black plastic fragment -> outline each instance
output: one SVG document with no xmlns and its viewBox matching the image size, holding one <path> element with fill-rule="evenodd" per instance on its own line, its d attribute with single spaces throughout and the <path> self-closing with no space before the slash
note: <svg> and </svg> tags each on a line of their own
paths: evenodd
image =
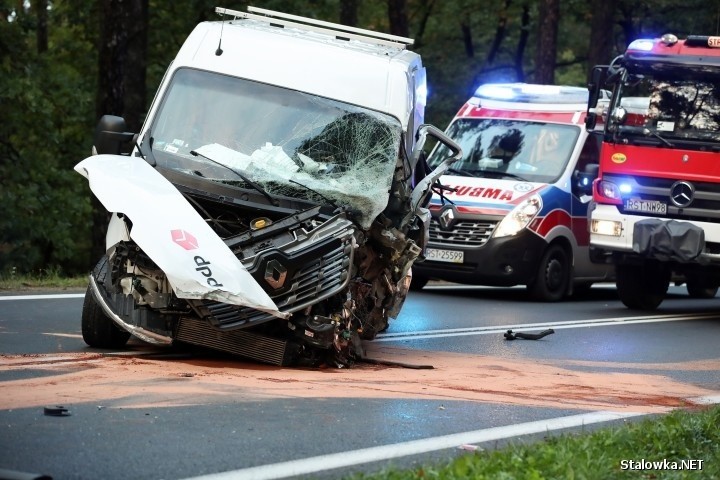
<svg viewBox="0 0 720 480">
<path fill-rule="evenodd" d="M 54 406 L 44 406 L 44 414 L 50 416 L 67 416 L 71 415 L 68 409 L 63 406 L 58 405 Z"/>
<path fill-rule="evenodd" d="M 536 334 L 525 333 L 519 332 L 513 333 L 513 331 L 509 330 L 504 334 L 504 338 L 508 340 L 522 339 L 537 340 L 554 333 L 554 329 L 548 329 Z"/>
</svg>

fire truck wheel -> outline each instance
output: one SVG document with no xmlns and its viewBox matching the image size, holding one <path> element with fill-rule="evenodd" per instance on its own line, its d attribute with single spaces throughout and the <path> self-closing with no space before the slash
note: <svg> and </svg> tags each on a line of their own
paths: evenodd
<svg viewBox="0 0 720 480">
<path fill-rule="evenodd" d="M 413 273 L 412 279 L 409 287 L 411 291 L 420 291 L 425 287 L 429 280 L 429 278 L 423 275 L 417 273 Z"/>
<path fill-rule="evenodd" d="M 81 317 L 82 336 L 86 344 L 92 347 L 99 348 L 118 348 L 124 346 L 130 338 L 130 333 L 121 329 L 104 313 L 102 309 L 95 300 L 90 285 L 85 295 Z M 98 263 L 92 274 L 96 280 L 98 284 L 103 284 L 108 273 L 108 260 L 105 255 Z"/>
<path fill-rule="evenodd" d="M 619 298 L 626 307 L 638 310 L 655 310 L 663 301 L 669 286 L 671 273 L 667 268 L 658 264 L 646 264 L 642 265 L 616 265 L 616 285 Z"/>
<path fill-rule="evenodd" d="M 561 245 L 554 244 L 549 246 L 543 255 L 534 281 L 527 286 L 530 296 L 535 300 L 549 302 L 559 301 L 564 297 L 568 290 L 571 272 L 569 255 Z"/>
</svg>

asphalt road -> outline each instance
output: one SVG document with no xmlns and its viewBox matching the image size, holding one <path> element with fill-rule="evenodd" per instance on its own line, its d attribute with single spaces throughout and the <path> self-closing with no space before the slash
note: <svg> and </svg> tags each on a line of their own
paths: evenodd
<svg viewBox="0 0 720 480">
<path fill-rule="evenodd" d="M 683 287 L 671 287 L 669 298 L 652 315 L 625 310 L 610 286 L 596 286 L 584 297 L 553 304 L 529 302 L 522 288 L 501 289 L 434 285 L 410 295 L 401 313 L 385 334 L 367 345 L 368 356 L 416 365 L 431 364 L 433 371 L 365 365 L 343 370 L 315 370 L 269 367 L 220 356 L 180 355 L 134 342 L 121 354 L 87 348 L 80 335 L 81 295 L 24 296 L 8 293 L 0 297 L 0 469 L 46 474 L 55 479 L 148 479 L 333 478 L 352 472 L 374 472 L 388 465 L 409 466 L 421 461 L 446 459 L 476 447 L 492 448 L 514 439 L 533 440 L 552 433 L 607 425 L 691 404 L 720 402 L 720 299 L 688 300 Z M 505 340 L 504 331 L 535 333 L 549 328 L 556 332 L 540 340 Z M 70 415 L 45 416 L 44 406 L 63 405 Z"/>
</svg>

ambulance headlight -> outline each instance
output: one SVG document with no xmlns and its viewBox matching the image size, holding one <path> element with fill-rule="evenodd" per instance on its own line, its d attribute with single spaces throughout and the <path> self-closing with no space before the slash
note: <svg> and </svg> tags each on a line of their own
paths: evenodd
<svg viewBox="0 0 720 480">
<path fill-rule="evenodd" d="M 539 195 L 533 195 L 516 206 L 508 215 L 503 218 L 497 226 L 493 234 L 495 238 L 515 235 L 523 229 L 535 218 L 542 208 L 542 201 Z"/>
</svg>

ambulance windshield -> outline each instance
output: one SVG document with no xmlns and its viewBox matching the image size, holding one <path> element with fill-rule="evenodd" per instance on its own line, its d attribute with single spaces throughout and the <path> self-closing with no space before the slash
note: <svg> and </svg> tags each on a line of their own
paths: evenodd
<svg viewBox="0 0 720 480">
<path fill-rule="evenodd" d="M 150 127 L 150 149 L 157 166 L 199 176 L 211 181 L 244 187 L 249 184 L 269 195 L 279 195 L 313 201 L 352 206 L 360 212 L 360 222 L 366 227 L 387 205 L 391 183 L 399 156 L 403 128 L 397 119 L 389 115 L 305 93 L 205 71 L 183 68 L 175 73 Z"/>
<path fill-rule="evenodd" d="M 464 157 L 454 165 L 452 174 L 478 177 L 497 178 L 520 178 L 527 181 L 549 183 L 555 181 L 564 171 L 580 133 L 580 127 L 576 126 L 514 120 L 488 119 L 469 119 L 458 119 L 450 125 L 446 133 L 462 147 Z M 450 154 L 441 147 L 434 150 L 428 161 L 432 169 Z"/>
</svg>

